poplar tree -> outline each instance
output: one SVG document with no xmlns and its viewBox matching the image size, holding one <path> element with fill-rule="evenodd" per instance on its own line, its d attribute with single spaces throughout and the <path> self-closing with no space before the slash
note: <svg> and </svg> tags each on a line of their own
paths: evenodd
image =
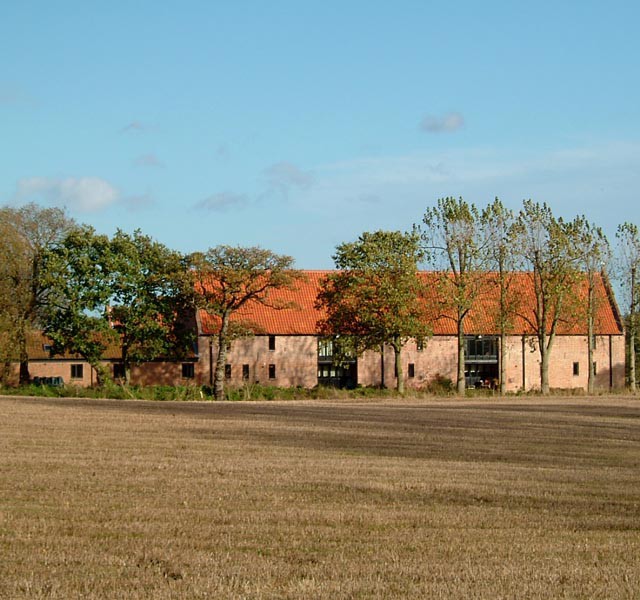
<svg viewBox="0 0 640 600">
<path fill-rule="evenodd" d="M 516 287 L 517 277 L 516 272 L 520 264 L 515 246 L 514 233 L 515 217 L 513 211 L 505 207 L 498 198 L 483 210 L 481 218 L 484 238 L 484 246 L 487 257 L 487 267 L 493 271 L 489 276 L 488 280 L 498 291 L 499 301 L 495 318 L 500 337 L 499 366 L 499 382 L 501 395 L 506 392 L 506 372 L 507 334 L 512 331 L 520 302 L 520 294 Z"/>
<path fill-rule="evenodd" d="M 573 227 L 575 231 L 575 247 L 578 257 L 578 264 L 585 278 L 587 301 L 584 307 L 584 315 L 587 327 L 588 392 L 593 393 L 595 389 L 595 377 L 594 360 L 596 315 L 602 299 L 596 294 L 599 280 L 606 286 L 606 273 L 610 258 L 610 250 L 609 243 L 601 228 L 590 222 L 583 216 L 578 216 L 573 222 Z"/>
<path fill-rule="evenodd" d="M 575 320 L 576 300 L 575 290 L 579 280 L 575 228 L 560 218 L 555 218 L 547 204 L 526 200 L 516 220 L 515 230 L 517 243 L 524 266 L 530 269 L 524 274 L 529 278 L 534 295 L 534 304 L 532 313 L 521 311 L 520 316 L 528 322 L 536 339 L 540 360 L 540 385 L 542 394 L 549 394 L 549 361 L 559 325 L 562 320 Z"/>
<path fill-rule="evenodd" d="M 486 256 L 483 252 L 479 213 L 475 205 L 468 203 L 461 198 L 446 197 L 438 200 L 437 205 L 426 210 L 419 231 L 421 231 L 422 246 L 427 262 L 438 271 L 438 289 L 441 308 L 441 318 L 451 319 L 455 323 L 457 339 L 457 393 L 464 394 L 466 389 L 465 370 L 465 321 L 486 284 L 485 268 Z"/>
<path fill-rule="evenodd" d="M 628 385 L 632 392 L 636 392 L 636 345 L 638 322 L 638 307 L 640 264 L 640 236 L 637 225 L 626 222 L 618 226 L 616 234 L 617 242 L 617 265 L 618 277 L 623 293 L 625 294 L 628 308 L 627 330 Z"/>
</svg>

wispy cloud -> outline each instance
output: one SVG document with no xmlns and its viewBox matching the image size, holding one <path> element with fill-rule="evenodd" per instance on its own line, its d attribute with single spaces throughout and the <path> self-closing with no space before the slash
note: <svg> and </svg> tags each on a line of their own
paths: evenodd
<svg viewBox="0 0 640 600">
<path fill-rule="evenodd" d="M 141 133 L 148 130 L 149 126 L 137 120 L 134 120 L 125 126 L 119 131 L 122 133 Z"/>
<path fill-rule="evenodd" d="M 225 212 L 232 209 L 239 209 L 243 208 L 248 204 L 248 200 L 246 196 L 241 194 L 237 194 L 232 192 L 220 192 L 211 195 L 195 204 L 193 208 L 197 210 L 212 212 Z"/>
<path fill-rule="evenodd" d="M 274 164 L 264 170 L 264 174 L 267 180 L 268 186 L 270 192 L 276 192 L 287 198 L 291 189 L 308 189 L 314 184 L 314 177 L 310 172 L 301 170 L 300 168 L 289 162 L 283 161 Z"/>
<path fill-rule="evenodd" d="M 449 133 L 457 131 L 463 127 L 465 123 L 464 117 L 459 112 L 451 112 L 440 116 L 426 115 L 422 120 L 420 124 L 421 131 L 422 130 L 429 133 Z"/>
<path fill-rule="evenodd" d="M 42 200 L 50 204 L 58 206 L 65 206 L 73 210 L 87 213 L 100 211 L 115 203 L 119 200 L 119 193 L 116 188 L 104 179 L 92 177 L 72 178 L 61 179 L 40 177 L 22 178 L 18 181 L 15 199 L 19 201 L 30 200 Z"/>
<path fill-rule="evenodd" d="M 136 195 L 127 197 L 122 200 L 122 204 L 131 212 L 137 212 L 145 210 L 152 207 L 157 203 L 150 193 L 146 193 L 144 194 Z"/>
<path fill-rule="evenodd" d="M 159 160 L 155 154 L 152 153 L 140 156 L 134 160 L 133 165 L 137 167 L 162 168 L 165 166 L 163 162 Z"/>
</svg>

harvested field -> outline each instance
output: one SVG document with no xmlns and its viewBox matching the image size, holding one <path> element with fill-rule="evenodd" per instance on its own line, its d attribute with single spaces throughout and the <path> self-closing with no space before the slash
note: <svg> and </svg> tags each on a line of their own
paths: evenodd
<svg viewBox="0 0 640 600">
<path fill-rule="evenodd" d="M 0 598 L 640 598 L 640 401 L 626 397 L 369 402 L 199 403 L 0 398 Z"/>
</svg>

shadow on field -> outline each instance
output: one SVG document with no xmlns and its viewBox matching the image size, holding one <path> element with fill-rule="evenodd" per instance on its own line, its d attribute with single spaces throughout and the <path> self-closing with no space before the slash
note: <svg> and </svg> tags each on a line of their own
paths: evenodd
<svg viewBox="0 0 640 600">
<path fill-rule="evenodd" d="M 607 466 L 615 456 L 616 464 L 638 468 L 637 452 L 626 452 L 640 443 L 640 406 L 612 398 L 565 402 L 560 399 L 548 399 L 517 401 L 407 403 L 388 401 L 381 403 L 296 402 L 268 403 L 196 403 L 77 399 L 22 398 L 18 401 L 60 408 L 66 407 L 100 412 L 111 411 L 142 416 L 181 418 L 175 425 L 183 431 L 186 438 L 193 438 L 242 441 L 248 445 L 265 445 L 285 447 L 301 451 L 305 449 L 357 455 L 460 461 L 506 462 L 510 463 L 580 467 Z"/>
</svg>

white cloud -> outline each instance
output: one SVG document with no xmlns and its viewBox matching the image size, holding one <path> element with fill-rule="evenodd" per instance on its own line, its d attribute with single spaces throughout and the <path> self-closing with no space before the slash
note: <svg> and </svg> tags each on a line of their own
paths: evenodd
<svg viewBox="0 0 640 600">
<path fill-rule="evenodd" d="M 16 199 L 21 200 L 28 200 L 41 199 L 50 204 L 60 206 L 65 206 L 72 210 L 80 212 L 95 212 L 106 208 L 119 200 L 119 192 L 110 183 L 103 179 L 93 177 L 71 178 L 61 179 L 37 177 L 19 179 L 17 186 Z"/>
<path fill-rule="evenodd" d="M 420 123 L 420 129 L 429 133 L 448 133 L 456 131 L 464 126 L 464 118 L 459 112 L 451 112 L 440 116 L 426 115 Z"/>
<path fill-rule="evenodd" d="M 246 195 L 237 194 L 232 192 L 219 192 L 208 197 L 200 201 L 194 205 L 194 209 L 198 210 L 202 210 L 210 212 L 224 212 L 230 209 L 237 208 L 243 208 L 248 202 Z"/>
</svg>

